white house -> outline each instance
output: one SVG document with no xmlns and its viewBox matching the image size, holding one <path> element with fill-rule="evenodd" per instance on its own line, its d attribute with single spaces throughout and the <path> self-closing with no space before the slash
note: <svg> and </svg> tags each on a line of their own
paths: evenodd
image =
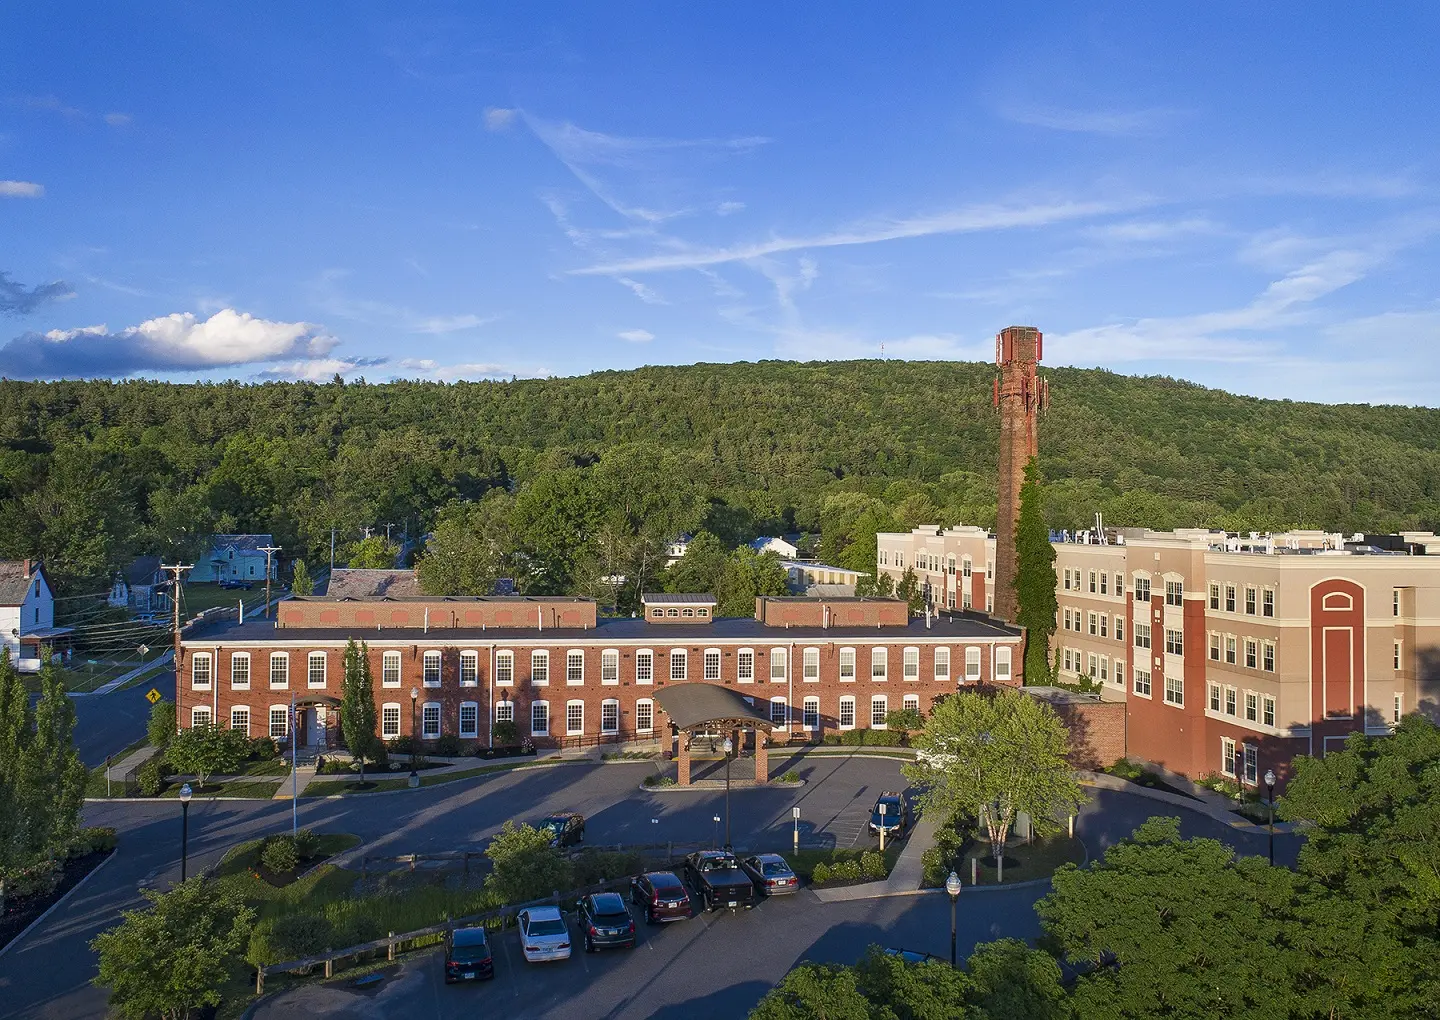
<svg viewBox="0 0 1440 1020">
<path fill-rule="evenodd" d="M 811 561 L 798 561 L 782 559 L 781 564 L 785 569 L 787 574 L 788 586 L 793 593 L 804 594 L 813 586 L 822 585 L 836 585 L 848 587 L 852 596 L 860 578 L 870 576 L 868 573 Z"/>
<path fill-rule="evenodd" d="M 693 539 L 692 534 L 683 533 L 676 538 L 667 543 L 666 550 L 667 560 L 666 567 L 670 566 L 686 555 L 690 543 Z"/>
<path fill-rule="evenodd" d="M 54 626 L 54 595 L 50 583 L 38 561 L 24 560 L 20 561 L 0 561 L 0 630 L 13 662 L 20 671 L 35 671 L 40 668 L 40 648 L 70 633 L 74 628 Z"/>
<path fill-rule="evenodd" d="M 128 609 L 136 615 L 142 617 L 168 612 L 171 607 L 168 590 L 168 579 L 161 567 L 161 559 L 157 556 L 138 557 L 115 576 L 108 602 L 112 607 Z"/>
<path fill-rule="evenodd" d="M 774 552 L 783 560 L 794 560 L 798 555 L 798 545 L 791 539 L 799 536 L 781 537 L 760 537 L 751 541 L 750 545 L 757 553 Z"/>
<path fill-rule="evenodd" d="M 193 582 L 215 582 L 227 580 L 264 582 L 266 575 L 267 556 L 261 549 L 275 546 L 270 534 L 217 534 L 212 536 L 210 548 L 207 554 L 199 558 L 185 580 Z M 272 580 L 278 579 L 278 555 L 272 555 L 270 562 L 270 575 Z"/>
</svg>

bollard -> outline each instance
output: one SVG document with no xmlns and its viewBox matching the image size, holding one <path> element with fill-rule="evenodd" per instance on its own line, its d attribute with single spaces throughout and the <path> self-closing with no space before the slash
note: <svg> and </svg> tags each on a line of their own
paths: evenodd
<svg viewBox="0 0 1440 1020">
<path fill-rule="evenodd" d="M 324 962 L 324 975 L 327 979 L 333 977 L 333 959 L 327 956 L 326 960 Z M 331 950 L 327 947 L 325 951 L 328 954 Z"/>
<path fill-rule="evenodd" d="M 1072 839 L 1074 836 L 1074 829 L 1075 815 L 1071 813 L 1068 817 L 1068 836 Z"/>
<path fill-rule="evenodd" d="M 971 860 L 971 883 L 972 887 L 978 885 L 978 858 L 972 855 Z"/>
<path fill-rule="evenodd" d="M 263 994 L 264 988 L 264 976 L 265 972 L 263 967 L 258 967 L 256 975 L 256 996 Z"/>
<path fill-rule="evenodd" d="M 393 962 L 395 958 L 395 951 L 394 932 L 390 930 L 389 935 L 390 940 L 387 945 L 387 957 L 388 961 Z"/>
</svg>

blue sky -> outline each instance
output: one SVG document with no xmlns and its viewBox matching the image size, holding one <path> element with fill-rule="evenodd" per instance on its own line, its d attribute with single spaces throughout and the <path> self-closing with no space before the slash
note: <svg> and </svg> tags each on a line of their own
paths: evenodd
<svg viewBox="0 0 1440 1020">
<path fill-rule="evenodd" d="M 337 5 L 7 4 L 0 23 L 0 375 L 176 378 L 503 378 L 700 361 L 880 357 L 989 360 L 998 328 L 1024 322 L 1046 331 L 1046 362 L 1173 375 L 1246 393 L 1294 399 L 1436 404 L 1440 371 L 1440 75 L 1434 61 L 1440 6 L 1422 4 L 1107 4 L 725 5 Z"/>
</svg>

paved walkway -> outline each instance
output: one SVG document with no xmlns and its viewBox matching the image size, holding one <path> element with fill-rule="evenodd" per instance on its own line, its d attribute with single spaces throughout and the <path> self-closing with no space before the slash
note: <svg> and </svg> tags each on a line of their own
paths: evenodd
<svg viewBox="0 0 1440 1020">
<path fill-rule="evenodd" d="M 106 771 L 106 778 L 113 781 L 121 781 L 129 770 L 136 767 L 157 754 L 158 748 L 148 745 L 131 753 L 124 758 L 110 766 Z"/>
<path fill-rule="evenodd" d="M 283 777 L 272 800 L 290 800 L 303 794 L 306 787 L 317 775 L 317 770 L 314 764 L 299 767 L 294 771 L 293 782 L 291 776 Z"/>
<path fill-rule="evenodd" d="M 1268 826 L 1254 823 L 1233 812 L 1231 799 L 1208 789 L 1196 787 L 1194 797 L 1148 788 L 1105 773 L 1081 772 L 1080 784 L 1125 793 L 1204 814 L 1222 824 L 1237 830 L 1254 834 L 1268 833 Z M 1277 834 L 1290 833 L 1294 829 L 1290 824 L 1276 821 L 1273 829 Z"/>
<path fill-rule="evenodd" d="M 169 662 L 173 657 L 173 650 L 168 650 L 156 659 L 142 665 L 106 683 L 92 692 L 78 693 L 73 696 L 100 696 L 108 694 L 148 671 L 154 670 Z"/>
</svg>

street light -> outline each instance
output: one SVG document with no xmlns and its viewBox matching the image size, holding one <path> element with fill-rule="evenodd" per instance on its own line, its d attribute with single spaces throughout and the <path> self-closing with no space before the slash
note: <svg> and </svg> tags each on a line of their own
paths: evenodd
<svg viewBox="0 0 1440 1020">
<path fill-rule="evenodd" d="M 188 851 L 188 808 L 192 795 L 192 787 L 187 783 L 181 786 L 178 796 L 182 809 L 182 849 L 181 872 L 181 883 L 185 882 L 187 875 Z"/>
<path fill-rule="evenodd" d="M 961 891 L 962 884 L 960 879 L 953 869 L 945 881 L 945 890 L 950 897 L 951 909 L 951 923 L 950 927 L 951 957 L 952 968 L 957 966 L 957 959 L 956 908 L 958 896 Z"/>
<path fill-rule="evenodd" d="M 418 788 L 419 780 L 416 764 L 416 749 L 419 737 L 416 721 L 416 713 L 419 693 L 418 689 L 412 687 L 410 693 L 412 705 L 411 752 L 411 767 L 408 785 L 412 788 Z"/>
<path fill-rule="evenodd" d="M 723 746 L 726 759 L 725 833 L 725 849 L 729 851 L 732 847 L 731 839 L 730 810 L 730 773 L 731 759 L 734 743 L 732 737 L 726 737 Z"/>
<path fill-rule="evenodd" d="M 793 827 L 793 848 L 795 853 L 798 854 L 798 844 L 799 840 L 798 831 L 798 826 L 801 815 L 801 808 L 797 805 L 792 808 Z"/>
<path fill-rule="evenodd" d="M 1274 789 L 1277 779 L 1272 769 L 1268 769 L 1262 778 L 1267 788 L 1267 797 L 1269 809 L 1268 835 L 1269 849 L 1269 863 L 1273 866 L 1275 861 L 1274 854 Z"/>
<path fill-rule="evenodd" d="M 721 819 L 718 814 L 713 816 L 714 830 L 712 834 L 712 849 L 715 849 L 718 841 L 718 829 Z"/>
</svg>

